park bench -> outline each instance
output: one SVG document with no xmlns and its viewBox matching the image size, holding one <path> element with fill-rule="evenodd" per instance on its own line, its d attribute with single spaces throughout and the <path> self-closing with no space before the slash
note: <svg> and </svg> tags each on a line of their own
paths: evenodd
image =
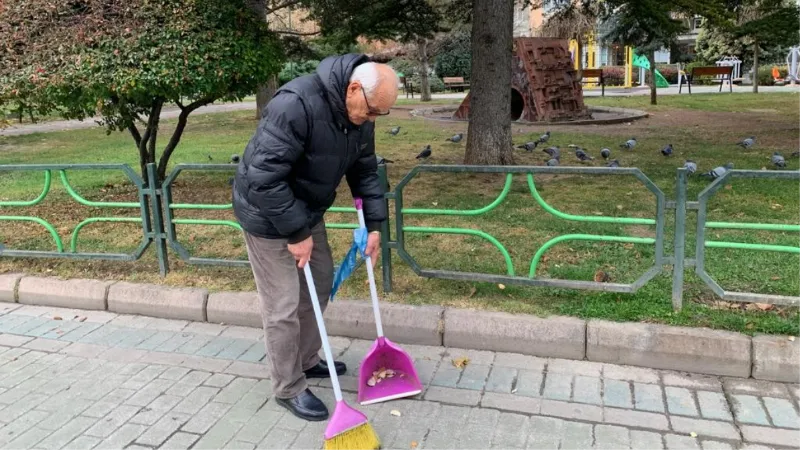
<svg viewBox="0 0 800 450">
<path fill-rule="evenodd" d="M 603 69 L 583 69 L 581 83 L 588 83 L 587 78 L 595 79 L 598 81 L 590 81 L 593 82 L 597 82 L 601 87 L 601 96 L 605 97 L 604 96 L 604 91 L 605 87 Z"/>
<path fill-rule="evenodd" d="M 469 88 L 469 82 L 466 82 L 463 77 L 444 77 L 443 81 L 445 88 L 449 90 L 457 90 L 463 92 L 465 88 Z"/>
<path fill-rule="evenodd" d="M 731 94 L 733 81 L 732 78 L 733 66 L 703 66 L 701 67 L 693 67 L 690 72 L 683 77 L 681 77 L 681 81 L 679 85 L 679 94 L 681 93 L 683 84 L 685 79 L 689 94 L 691 94 L 691 86 L 696 76 L 722 76 L 719 78 L 720 88 L 720 93 L 727 76 Z"/>
</svg>

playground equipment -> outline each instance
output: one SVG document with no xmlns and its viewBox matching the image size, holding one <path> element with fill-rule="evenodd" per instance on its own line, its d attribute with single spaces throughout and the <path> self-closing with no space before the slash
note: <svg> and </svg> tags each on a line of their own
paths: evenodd
<svg viewBox="0 0 800 450">
<path fill-rule="evenodd" d="M 716 66 L 732 66 L 733 68 L 731 76 L 731 79 L 737 79 L 741 78 L 741 67 L 742 61 L 738 57 L 734 56 L 726 56 L 715 62 Z"/>
<path fill-rule="evenodd" d="M 800 68 L 798 62 L 800 59 L 800 46 L 791 47 L 791 48 L 786 60 L 788 68 L 787 75 L 785 79 L 790 82 L 791 85 L 795 85 L 800 79 Z"/>
<path fill-rule="evenodd" d="M 577 79 L 570 56 L 568 41 L 563 39 L 522 37 L 514 39 L 512 59 L 511 112 L 512 121 L 538 122 L 543 121 L 558 121 L 586 119 L 591 117 L 583 101 L 581 85 Z M 465 120 L 469 118 L 471 97 L 469 93 L 452 116 L 455 119 Z"/>
<path fill-rule="evenodd" d="M 650 63 L 646 56 L 642 55 L 634 54 L 631 64 L 633 66 L 638 67 L 642 70 L 650 70 Z M 661 88 L 670 86 L 669 82 L 665 79 L 661 73 L 656 69 L 655 71 L 656 83 L 656 87 Z M 640 80 L 644 80 L 644 76 L 640 73 Z"/>
</svg>

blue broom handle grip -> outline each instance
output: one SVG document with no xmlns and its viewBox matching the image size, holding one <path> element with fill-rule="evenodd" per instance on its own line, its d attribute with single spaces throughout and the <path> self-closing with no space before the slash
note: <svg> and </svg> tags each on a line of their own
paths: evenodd
<svg viewBox="0 0 800 450">
<path fill-rule="evenodd" d="M 331 350 L 328 336 L 323 318 L 321 309 L 310 266 L 310 262 L 307 262 L 303 269 L 309 293 L 311 298 L 316 320 L 318 327 L 326 360 L 329 370 L 332 385 L 336 401 L 339 402 L 343 400 L 341 389 L 335 367 L 333 354 Z"/>
<path fill-rule="evenodd" d="M 366 261 L 373 312 L 376 326 L 376 330 L 378 338 L 384 337 L 384 335 L 380 313 L 378 297 L 373 267 L 371 257 L 367 255 Z M 366 228 L 365 219 L 360 199 L 356 198 L 354 201 L 357 210 L 359 225 L 362 228 Z"/>
</svg>

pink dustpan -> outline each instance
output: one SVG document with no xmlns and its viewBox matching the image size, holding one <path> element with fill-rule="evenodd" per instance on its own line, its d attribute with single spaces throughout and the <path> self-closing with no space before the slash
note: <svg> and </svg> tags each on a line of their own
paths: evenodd
<svg viewBox="0 0 800 450">
<path fill-rule="evenodd" d="M 422 392 L 422 387 L 410 355 L 401 348 L 379 333 L 379 337 L 370 349 L 359 370 L 359 381 L 358 400 L 360 404 L 365 405 L 416 395 Z"/>
<path fill-rule="evenodd" d="M 422 392 L 422 387 L 411 357 L 408 353 L 385 337 L 383 332 L 374 273 L 371 258 L 367 255 L 366 260 L 371 297 L 377 332 L 377 339 L 367 354 L 360 367 L 359 376 L 358 402 L 363 405 L 372 404 L 384 401 L 417 395 Z M 361 199 L 355 198 L 355 202 L 360 226 L 365 228 L 365 222 Z"/>
</svg>

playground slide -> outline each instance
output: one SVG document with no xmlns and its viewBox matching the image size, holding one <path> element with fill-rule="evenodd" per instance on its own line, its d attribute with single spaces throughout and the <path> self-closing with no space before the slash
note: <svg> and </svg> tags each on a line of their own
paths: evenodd
<svg viewBox="0 0 800 450">
<path fill-rule="evenodd" d="M 650 70 L 650 63 L 648 59 L 643 55 L 635 55 L 632 62 L 632 66 L 643 68 L 646 70 Z M 665 79 L 661 73 L 657 69 L 655 70 L 656 82 L 656 87 L 661 88 L 670 86 L 669 82 Z"/>
</svg>

